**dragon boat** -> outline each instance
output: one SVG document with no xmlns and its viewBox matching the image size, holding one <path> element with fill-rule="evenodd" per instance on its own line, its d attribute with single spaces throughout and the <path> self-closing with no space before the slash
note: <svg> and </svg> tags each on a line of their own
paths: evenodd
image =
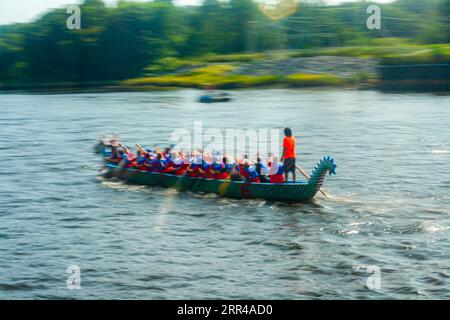
<svg viewBox="0 0 450 320">
<path fill-rule="evenodd" d="M 236 181 L 183 176 L 166 173 L 151 172 L 139 170 L 132 168 L 123 168 L 117 164 L 105 162 L 105 169 L 103 173 L 105 178 L 110 178 L 115 177 L 128 183 L 169 188 L 174 188 L 180 191 L 186 191 L 208 193 L 214 193 L 222 197 L 228 197 L 238 199 L 258 198 L 273 201 L 286 202 L 293 203 L 310 201 L 317 193 L 322 186 L 326 174 L 333 175 L 337 167 L 332 157 L 328 156 L 322 158 L 316 165 L 307 181 L 295 182 L 287 182 L 278 184 L 274 183 L 251 183 L 243 181 Z M 104 153 L 104 157 L 108 156 Z"/>
</svg>

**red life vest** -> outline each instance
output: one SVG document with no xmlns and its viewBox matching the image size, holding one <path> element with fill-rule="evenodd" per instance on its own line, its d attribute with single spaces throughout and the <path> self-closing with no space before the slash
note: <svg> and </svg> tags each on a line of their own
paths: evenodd
<svg viewBox="0 0 450 320">
<path fill-rule="evenodd" d="M 273 174 L 275 175 L 270 175 L 269 178 L 270 183 L 284 183 L 284 175 L 282 174 Z"/>
<path fill-rule="evenodd" d="M 217 179 L 227 179 L 229 176 L 225 169 L 225 165 L 221 163 L 213 163 L 212 165 L 211 172 L 212 178 Z M 219 171 L 219 173 L 216 173 L 216 171 Z"/>
<path fill-rule="evenodd" d="M 147 167 L 143 164 L 137 164 L 136 162 L 135 167 L 137 170 L 146 171 L 147 169 Z"/>
<path fill-rule="evenodd" d="M 200 169 L 204 172 L 202 173 L 199 172 L 199 176 L 200 176 L 204 178 L 212 178 L 211 170 L 212 166 L 210 163 L 205 162 L 204 161 L 200 167 Z"/>
<path fill-rule="evenodd" d="M 185 175 L 185 174 L 187 170 L 186 170 L 189 165 L 188 163 L 182 163 L 178 170 L 174 171 L 173 174 L 178 175 Z"/>
<path fill-rule="evenodd" d="M 132 153 L 130 152 L 123 155 L 121 159 L 121 164 L 123 168 L 127 168 L 132 167 L 136 159 Z"/>
<path fill-rule="evenodd" d="M 156 158 L 149 160 L 148 162 L 147 160 L 147 164 L 152 165 L 150 166 L 149 166 L 147 170 L 151 172 L 160 172 L 158 171 L 162 170 L 161 161 L 163 161 Z"/>
<path fill-rule="evenodd" d="M 198 171 L 198 169 L 202 166 L 198 164 L 191 164 L 191 165 L 190 169 L 193 171 L 188 171 L 187 174 L 189 177 L 198 177 L 200 175 Z"/>
<path fill-rule="evenodd" d="M 174 171 L 176 169 L 170 166 L 166 166 L 166 167 L 161 169 L 160 171 L 159 169 L 159 172 L 164 173 L 170 173 Z"/>
<path fill-rule="evenodd" d="M 277 170 L 273 173 L 269 175 L 269 179 L 270 183 L 284 183 L 284 167 L 282 163 L 280 162 L 276 162 L 278 163 L 271 162 L 270 167 L 271 167 L 269 171 L 269 172 L 273 172 L 272 168 Z M 272 167 L 272 166 L 277 166 L 273 168 Z"/>
<path fill-rule="evenodd" d="M 166 158 L 166 160 L 161 160 L 161 161 L 165 166 L 166 167 L 160 167 L 162 168 L 158 171 L 160 172 L 165 173 L 170 173 L 175 170 L 175 165 L 171 159 L 170 158 Z"/>
<path fill-rule="evenodd" d="M 226 172 L 221 172 L 217 174 L 214 174 L 213 177 L 215 179 L 227 179 L 229 176 L 230 175 Z"/>
<path fill-rule="evenodd" d="M 245 176 L 248 182 L 259 183 L 260 183 L 260 180 L 258 175 L 256 171 L 256 168 L 252 167 L 249 166 L 249 167 L 242 166 L 242 170 L 241 168 L 240 171 L 241 175 Z"/>
</svg>

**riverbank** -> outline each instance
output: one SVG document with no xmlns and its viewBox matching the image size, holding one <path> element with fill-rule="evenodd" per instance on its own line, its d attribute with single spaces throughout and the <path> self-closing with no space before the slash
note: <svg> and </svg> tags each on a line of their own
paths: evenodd
<svg viewBox="0 0 450 320">
<path fill-rule="evenodd" d="M 144 77 L 130 79 L 120 82 L 124 86 L 143 86 L 150 85 L 160 87 L 178 87 L 201 88 L 211 86 L 222 89 L 228 89 L 270 86 L 303 87 L 332 86 L 332 87 L 349 86 L 356 87 L 361 84 L 376 80 L 376 66 L 377 62 L 373 59 L 365 59 L 350 57 L 322 56 L 310 57 L 290 57 L 285 54 L 272 56 L 261 56 L 249 61 L 236 61 L 224 62 L 214 61 L 203 63 L 195 63 L 163 73 L 154 73 Z"/>
<path fill-rule="evenodd" d="M 166 90 L 181 88 L 197 88 L 214 87 L 220 89 L 230 89 L 264 87 L 344 87 L 355 88 L 376 86 L 377 73 L 376 69 L 377 63 L 376 59 L 367 58 L 328 56 L 302 57 L 291 57 L 289 52 L 278 52 L 266 54 L 250 54 L 204 57 L 194 60 L 181 60 L 174 58 L 163 59 L 145 70 L 145 76 L 121 81 L 82 83 L 45 83 L 31 84 L 9 83 L 0 87 L 1 91 L 22 91 L 60 93 L 124 91 L 143 91 Z"/>
<path fill-rule="evenodd" d="M 425 91 L 450 92 L 450 71 L 450 45 L 422 45 L 407 43 L 392 45 L 384 41 L 374 42 L 377 45 L 299 50 L 291 51 L 286 50 L 258 53 L 219 55 L 210 54 L 202 57 L 187 58 L 167 57 L 159 60 L 144 69 L 140 77 L 116 81 L 80 83 L 39 83 L 25 84 L 20 82 L 0 83 L 0 91 L 22 91 L 40 93 L 108 92 L 170 90 L 180 88 L 207 88 L 228 89 L 274 87 L 304 88 L 309 87 L 329 87 L 338 88 L 394 90 L 403 91 Z"/>
<path fill-rule="evenodd" d="M 446 71 L 450 68 L 450 45 L 444 44 L 423 45 L 389 39 L 380 39 L 367 46 L 357 46 L 269 52 L 262 54 L 211 55 L 197 59 L 184 60 L 172 57 L 163 59 L 146 69 L 147 76 L 122 81 L 121 85 L 131 87 L 148 86 L 165 87 L 169 86 L 195 88 L 215 87 L 221 89 L 230 89 L 269 86 L 298 87 L 343 87 L 359 89 L 379 89 L 385 91 L 423 91 L 450 92 L 450 72 Z"/>
</svg>

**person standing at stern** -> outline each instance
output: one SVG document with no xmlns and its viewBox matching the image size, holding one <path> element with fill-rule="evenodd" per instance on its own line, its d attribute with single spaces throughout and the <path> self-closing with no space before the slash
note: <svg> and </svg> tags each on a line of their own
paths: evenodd
<svg viewBox="0 0 450 320">
<path fill-rule="evenodd" d="M 284 129 L 284 134 L 285 136 L 283 142 L 283 152 L 280 160 L 284 163 L 285 179 L 287 183 L 288 179 L 289 172 L 292 172 L 293 181 L 295 182 L 296 178 L 296 163 L 295 165 L 296 159 L 295 149 L 296 143 L 296 139 L 292 135 L 292 130 L 288 127 Z"/>
</svg>

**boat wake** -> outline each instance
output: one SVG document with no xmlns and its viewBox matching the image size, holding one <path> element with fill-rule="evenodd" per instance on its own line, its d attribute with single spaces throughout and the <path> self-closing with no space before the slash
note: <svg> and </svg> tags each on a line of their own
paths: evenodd
<svg viewBox="0 0 450 320">
<path fill-rule="evenodd" d="M 320 196 L 320 200 L 323 201 L 332 202 L 340 204 L 359 205 L 365 204 L 366 202 L 361 200 L 356 193 L 350 193 L 346 195 L 335 195 L 329 194 L 329 197 Z"/>
<path fill-rule="evenodd" d="M 432 150 L 432 152 L 430 153 L 435 154 L 450 154 L 450 150 L 442 150 L 438 149 L 436 150 Z"/>
<path fill-rule="evenodd" d="M 131 185 L 124 182 L 118 179 L 107 179 L 109 180 L 99 177 L 101 178 L 97 178 L 101 181 L 102 188 L 103 187 L 110 189 L 119 190 L 124 190 L 130 192 L 151 192 L 150 188 L 149 188 L 145 186 L 135 185 Z"/>
<path fill-rule="evenodd" d="M 428 233 L 434 233 L 439 232 L 446 231 L 450 229 L 450 226 L 445 226 L 441 225 L 434 221 L 425 221 L 418 226 L 417 231 Z"/>
</svg>

